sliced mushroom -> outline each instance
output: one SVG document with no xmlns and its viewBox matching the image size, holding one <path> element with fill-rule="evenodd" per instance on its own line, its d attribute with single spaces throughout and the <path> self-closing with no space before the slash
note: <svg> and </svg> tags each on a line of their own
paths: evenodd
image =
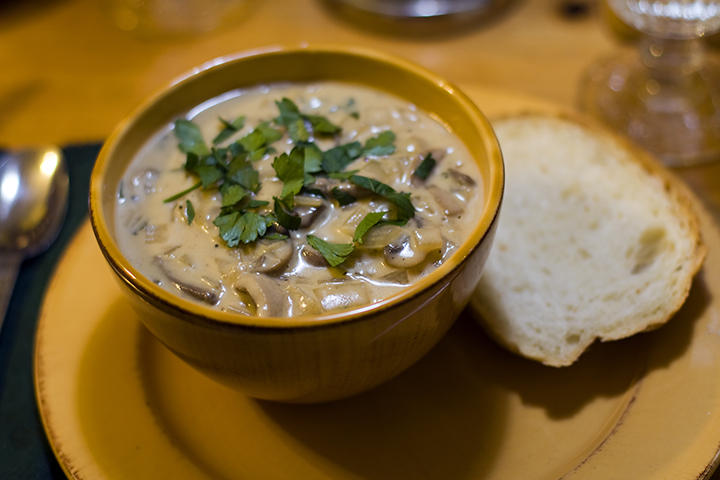
<svg viewBox="0 0 720 480">
<path fill-rule="evenodd" d="M 361 245 L 362 248 L 373 250 L 380 250 L 391 244 L 400 240 L 407 235 L 406 230 L 398 226 L 390 224 L 386 224 L 370 229 L 366 234 Z"/>
<path fill-rule="evenodd" d="M 325 211 L 326 206 L 326 202 L 320 198 L 305 196 L 295 196 L 295 207 L 293 211 L 294 214 L 299 216 L 301 220 L 300 223 L 300 228 L 306 228 L 312 225 L 322 212 Z"/>
<path fill-rule="evenodd" d="M 282 240 L 257 240 L 253 246 L 249 256 L 249 262 L 251 270 L 260 273 L 277 273 L 285 270 L 294 252 L 294 248 L 292 239 L 286 239 Z"/>
<path fill-rule="evenodd" d="M 275 281 L 263 274 L 243 273 L 239 273 L 236 278 L 233 284 L 233 289 L 237 295 L 240 303 L 235 307 L 241 310 L 246 310 L 251 315 L 255 315 L 263 317 L 272 316 L 281 316 L 285 314 L 287 302 L 286 296 L 282 289 Z"/>
<path fill-rule="evenodd" d="M 462 213 L 464 210 L 464 203 L 451 193 L 444 190 L 434 185 L 428 186 L 428 190 L 447 215 L 456 215 Z"/>
<path fill-rule="evenodd" d="M 134 236 L 143 231 L 148 224 L 149 223 L 148 219 L 141 214 L 136 212 L 130 211 L 128 216 L 125 217 L 123 224 L 131 233 Z"/>
<path fill-rule="evenodd" d="M 308 245 L 303 245 L 301 252 L 301 256 L 306 263 L 312 266 L 319 267 L 327 267 L 329 265 L 324 257 L 316 250 Z"/>
<path fill-rule="evenodd" d="M 273 222 L 267 229 L 267 233 L 269 234 L 276 233 L 283 235 L 288 235 L 288 230 L 277 222 Z"/>
<path fill-rule="evenodd" d="M 386 160 L 389 160 L 385 158 L 383 163 L 377 160 L 370 160 L 364 165 L 360 171 L 360 175 L 361 175 L 373 178 L 388 178 L 388 172 L 385 166 L 387 164 Z"/>
<path fill-rule="evenodd" d="M 449 168 L 447 171 L 449 177 L 456 183 L 461 186 L 466 187 L 473 187 L 477 184 L 475 180 L 469 176 L 455 169 Z"/>
<path fill-rule="evenodd" d="M 145 243 L 163 243 L 167 241 L 168 237 L 167 225 L 163 225 L 147 224 L 144 229 L 145 239 Z"/>
<path fill-rule="evenodd" d="M 291 316 L 306 314 L 317 314 L 322 312 L 322 307 L 319 301 L 307 286 L 299 285 L 290 285 L 287 290 L 291 305 Z"/>
<path fill-rule="evenodd" d="M 181 292 L 196 299 L 208 304 L 213 305 L 217 304 L 220 298 L 220 294 L 218 290 L 203 287 L 182 281 L 171 269 L 167 261 L 157 255 L 153 261 L 158 268 L 167 279 Z"/>
<path fill-rule="evenodd" d="M 356 307 L 370 303 L 370 298 L 368 293 L 366 284 L 361 281 L 343 281 L 339 282 L 335 281 L 323 285 L 314 289 L 313 292 L 320 301 L 322 308 L 326 311 L 346 309 Z"/>
<path fill-rule="evenodd" d="M 408 274 L 406 270 L 397 270 L 387 274 L 380 277 L 380 281 L 388 282 L 401 285 L 407 285 L 409 282 L 409 278 Z"/>
<path fill-rule="evenodd" d="M 419 229 L 403 236 L 400 240 L 387 245 L 383 251 L 386 262 L 393 267 L 402 268 L 411 268 L 419 265 L 429 259 L 432 254 L 441 254 L 443 246 L 443 242 L 441 234 L 435 229 Z"/>
</svg>

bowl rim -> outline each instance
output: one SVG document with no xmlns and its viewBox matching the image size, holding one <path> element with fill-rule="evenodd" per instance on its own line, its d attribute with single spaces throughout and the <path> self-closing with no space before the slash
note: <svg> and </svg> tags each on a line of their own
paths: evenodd
<svg viewBox="0 0 720 480">
<path fill-rule="evenodd" d="M 92 228 L 100 249 L 113 270 L 124 284 L 146 301 L 175 317 L 217 328 L 256 328 L 276 330 L 325 327 L 362 319 L 405 303 L 439 285 L 443 291 L 443 279 L 453 279 L 459 272 L 459 268 L 485 240 L 496 222 L 503 196 L 505 177 L 503 158 L 497 138 L 489 121 L 469 97 L 452 83 L 424 68 L 409 61 L 364 47 L 304 43 L 297 45 L 279 45 L 253 49 L 229 55 L 220 56 L 193 68 L 164 85 L 121 121 L 104 143 L 93 167 L 90 180 L 89 211 Z M 483 199 L 486 204 L 485 211 L 469 235 L 443 264 L 417 281 L 378 302 L 347 310 L 316 315 L 306 315 L 291 317 L 261 317 L 221 311 L 185 298 L 157 286 L 132 265 L 121 251 L 104 220 L 102 204 L 103 179 L 116 147 L 138 118 L 151 110 L 181 84 L 194 81 L 229 64 L 261 56 L 288 55 L 310 55 L 316 53 L 356 57 L 384 64 L 422 78 L 441 90 L 464 110 L 482 136 L 488 160 L 490 174 L 484 185 Z"/>
</svg>

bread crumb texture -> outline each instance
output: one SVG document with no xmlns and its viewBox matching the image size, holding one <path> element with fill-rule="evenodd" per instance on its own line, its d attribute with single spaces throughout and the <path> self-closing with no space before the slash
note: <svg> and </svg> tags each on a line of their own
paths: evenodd
<svg viewBox="0 0 720 480">
<path fill-rule="evenodd" d="M 704 253 L 699 236 L 697 222 L 687 199 L 656 166 L 638 158 L 639 153 L 604 133 L 566 119 L 542 115 L 525 115 L 501 120 L 494 124 L 506 163 L 506 189 L 494 245 L 472 304 L 489 333 L 511 350 L 553 366 L 570 365 L 595 339 L 614 340 L 660 325 L 669 319 L 687 297 L 692 277 L 699 268 Z"/>
</svg>

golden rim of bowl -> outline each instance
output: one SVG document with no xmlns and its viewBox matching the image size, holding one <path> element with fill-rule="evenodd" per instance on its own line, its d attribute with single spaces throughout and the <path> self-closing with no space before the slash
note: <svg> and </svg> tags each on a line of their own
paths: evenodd
<svg viewBox="0 0 720 480">
<path fill-rule="evenodd" d="M 504 185 L 504 166 L 500 149 L 492 127 L 487 119 L 473 102 L 454 85 L 424 68 L 405 60 L 368 49 L 355 47 L 301 44 L 297 46 L 275 46 L 217 58 L 205 63 L 174 80 L 150 98 L 120 123 L 103 145 L 93 169 L 90 184 L 90 216 L 93 230 L 103 254 L 121 280 L 143 299 L 168 313 L 191 322 L 223 327 L 269 328 L 273 329 L 328 326 L 363 318 L 371 314 L 394 307 L 419 295 L 437 283 L 444 277 L 454 277 L 458 268 L 483 241 L 497 217 L 502 198 Z M 193 81 L 207 73 L 233 63 L 258 56 L 289 55 L 306 55 L 315 53 L 340 55 L 378 62 L 421 78 L 444 92 L 448 99 L 458 104 L 473 122 L 482 136 L 489 163 L 489 176 L 484 183 L 484 209 L 479 221 L 469 236 L 449 259 L 430 273 L 398 292 L 378 302 L 354 309 L 318 315 L 305 315 L 293 317 L 258 317 L 220 311 L 184 298 L 158 286 L 142 274 L 127 260 L 110 234 L 103 213 L 101 194 L 105 172 L 116 145 L 138 117 L 162 100 L 171 91 L 186 82 Z"/>
</svg>

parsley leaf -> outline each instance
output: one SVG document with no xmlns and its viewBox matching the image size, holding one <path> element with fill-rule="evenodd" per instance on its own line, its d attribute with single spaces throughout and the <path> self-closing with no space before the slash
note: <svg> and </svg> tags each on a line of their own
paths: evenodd
<svg viewBox="0 0 720 480">
<path fill-rule="evenodd" d="M 244 126 L 245 116 L 240 116 L 230 122 L 220 117 L 219 119 L 224 127 L 212 141 L 213 144 L 216 145 L 226 140 L 227 139 Z"/>
<path fill-rule="evenodd" d="M 306 122 L 309 123 L 314 134 L 323 135 L 331 135 L 341 131 L 341 127 L 334 124 L 325 117 L 320 115 L 302 114 L 296 104 L 288 98 L 284 97 L 279 101 L 275 102 L 280 114 L 280 115 L 273 120 L 276 124 L 284 126 L 288 129 L 288 134 L 295 143 L 306 141 L 309 139 L 310 133 L 307 129 Z"/>
<path fill-rule="evenodd" d="M 304 184 L 305 178 L 305 156 L 302 148 L 294 147 L 289 154 L 284 153 L 274 159 L 272 165 L 278 177 L 283 183 L 283 189 L 280 198 L 285 199 L 292 197 L 300 191 Z"/>
<path fill-rule="evenodd" d="M 201 187 L 202 186 L 202 182 L 198 182 L 196 183 L 190 187 L 182 191 L 163 200 L 163 203 L 169 203 L 174 201 L 184 196 L 194 190 Z"/>
<path fill-rule="evenodd" d="M 269 145 L 281 139 L 283 135 L 281 131 L 270 127 L 270 123 L 266 121 L 259 124 L 256 128 L 257 132 L 258 131 L 264 136 L 266 145 Z"/>
<path fill-rule="evenodd" d="M 361 244 L 363 243 L 363 239 L 367 232 L 373 227 L 379 223 L 382 219 L 388 212 L 384 211 L 378 212 L 372 212 L 368 213 L 358 225 L 355 230 L 353 238 L 354 242 Z"/>
<path fill-rule="evenodd" d="M 305 123 L 300 117 L 287 125 L 289 137 L 296 143 L 309 141 L 310 133 L 306 128 Z"/>
<path fill-rule="evenodd" d="M 248 190 L 255 192 L 259 190 L 260 185 L 259 178 L 259 173 L 252 165 L 245 156 L 237 156 L 230 164 L 225 178 L 236 183 Z"/>
<path fill-rule="evenodd" d="M 395 151 L 395 147 L 393 143 L 396 137 L 392 131 L 386 130 L 376 136 L 371 138 L 366 141 L 363 151 L 365 155 L 379 156 L 392 155 Z"/>
<path fill-rule="evenodd" d="M 241 213 L 236 211 L 231 213 L 219 216 L 213 222 L 219 229 L 221 238 L 226 242 L 229 247 L 234 247 L 242 243 L 246 244 L 254 241 L 265 234 L 267 227 L 266 222 L 266 218 L 254 212 L 249 212 Z"/>
<path fill-rule="evenodd" d="M 413 173 L 413 175 L 423 180 L 426 180 L 434 168 L 436 164 L 436 160 L 432 157 L 431 153 L 428 153 Z"/>
<path fill-rule="evenodd" d="M 360 170 L 349 170 L 351 171 L 337 172 L 333 172 L 328 174 L 328 177 L 339 180 L 348 180 Z"/>
<path fill-rule="evenodd" d="M 343 244 L 331 243 L 321 239 L 313 235 L 307 235 L 308 244 L 320 253 L 326 260 L 330 266 L 334 267 L 339 265 L 345 261 L 354 250 L 354 244 Z"/>
<path fill-rule="evenodd" d="M 282 132 L 271 127 L 270 127 L 268 122 L 262 122 L 251 132 L 240 139 L 238 142 L 249 154 L 250 160 L 258 160 L 264 156 L 268 146 L 282 137 Z"/>
<path fill-rule="evenodd" d="M 352 203 L 358 200 L 354 196 L 347 192 L 337 187 L 334 187 L 331 192 L 333 197 L 337 200 L 340 206 L 344 206 Z"/>
<path fill-rule="evenodd" d="M 328 173 L 340 172 L 350 163 L 361 155 L 363 151 L 362 145 L 358 142 L 353 142 L 335 147 L 323 152 L 322 159 L 322 166 L 324 171 Z"/>
<path fill-rule="evenodd" d="M 309 121 L 312 126 L 314 133 L 327 135 L 331 135 L 337 133 L 341 131 L 341 127 L 338 126 L 329 121 L 326 117 L 318 115 L 304 115 L 305 119 Z"/>
<path fill-rule="evenodd" d="M 195 217 L 195 212 L 194 207 L 191 201 L 190 200 L 186 200 L 186 211 L 187 221 L 188 225 L 192 224 L 193 221 Z"/>
<path fill-rule="evenodd" d="M 193 173 L 200 177 L 203 189 L 207 189 L 210 186 L 214 184 L 224 176 L 224 173 L 222 169 L 214 165 L 199 165 L 193 169 Z"/>
<path fill-rule="evenodd" d="M 274 101 L 279 111 L 280 115 L 274 119 L 276 124 L 286 126 L 291 123 L 300 118 L 300 113 L 299 109 L 295 103 L 287 97 L 283 97 L 280 101 Z"/>
<path fill-rule="evenodd" d="M 288 238 L 288 236 L 286 235 L 275 232 L 275 233 L 266 234 L 263 238 L 267 240 L 284 240 Z"/>
<path fill-rule="evenodd" d="M 277 197 L 273 197 L 274 203 L 274 212 L 279 224 L 289 230 L 295 230 L 300 227 L 301 219 L 298 215 L 294 215 L 291 208 L 286 201 Z"/>
<path fill-rule="evenodd" d="M 316 173 L 322 171 L 322 156 L 323 152 L 313 143 L 309 143 L 304 145 L 304 168 L 306 173 Z"/>
<path fill-rule="evenodd" d="M 224 183 L 220 189 L 220 192 L 222 196 L 222 207 L 232 206 L 236 204 L 242 200 L 247 194 L 246 189 L 241 186 L 237 184 Z"/>
<path fill-rule="evenodd" d="M 411 202 L 409 193 L 397 192 L 390 186 L 371 178 L 357 175 L 353 175 L 350 179 L 351 182 L 376 194 L 384 198 L 394 204 L 397 208 L 397 218 L 389 221 L 400 225 L 404 225 L 411 218 L 415 216 L 415 209 Z"/>
<path fill-rule="evenodd" d="M 198 156 L 208 155 L 210 151 L 203 138 L 200 129 L 191 121 L 184 119 L 177 119 L 174 124 L 174 134 L 179 141 L 179 149 L 185 153 L 192 153 Z"/>
</svg>

